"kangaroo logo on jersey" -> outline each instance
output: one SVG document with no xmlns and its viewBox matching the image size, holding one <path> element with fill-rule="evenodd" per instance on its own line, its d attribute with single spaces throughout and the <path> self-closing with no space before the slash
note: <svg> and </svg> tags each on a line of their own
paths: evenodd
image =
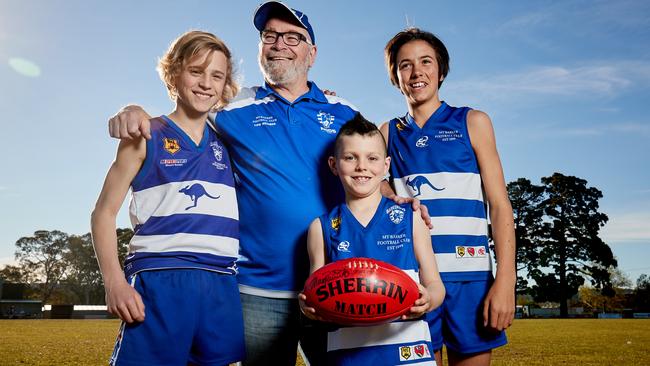
<svg viewBox="0 0 650 366">
<path fill-rule="evenodd" d="M 335 116 L 331 114 L 321 111 L 319 111 L 316 116 L 319 123 L 320 123 L 321 127 L 320 129 L 330 134 L 335 134 L 336 130 L 332 128 L 329 127 L 334 123 L 335 119 Z"/>
<path fill-rule="evenodd" d="M 185 187 L 179 190 L 179 192 L 189 196 L 193 203 L 193 206 L 188 206 L 185 210 L 196 207 L 198 203 L 198 199 L 204 196 L 214 199 L 220 198 L 220 196 L 213 196 L 207 193 L 206 189 L 202 185 L 198 183 L 193 183 L 195 184 L 185 186 Z"/>
<path fill-rule="evenodd" d="M 425 136 L 420 137 L 416 142 L 416 147 L 421 148 L 427 147 L 428 145 L 428 141 L 429 137 L 425 135 Z"/>
<path fill-rule="evenodd" d="M 405 209 L 397 205 L 392 206 L 386 210 L 386 212 L 389 216 L 390 220 L 395 224 L 397 224 L 401 223 L 404 217 L 405 211 Z"/>
<path fill-rule="evenodd" d="M 337 250 L 341 252 L 349 252 L 350 243 L 347 241 L 343 241 L 339 243 L 337 247 Z"/>
<path fill-rule="evenodd" d="M 331 219 L 331 228 L 337 231 L 339 230 L 341 222 L 341 217 L 337 217 L 333 219 Z"/>
<path fill-rule="evenodd" d="M 422 194 L 421 189 L 423 185 L 427 185 L 431 187 L 434 191 L 441 191 L 446 188 L 438 188 L 431 184 L 431 183 L 425 176 L 419 175 L 412 179 L 409 177 L 406 181 L 406 185 L 410 187 L 412 191 L 414 198 Z"/>
<path fill-rule="evenodd" d="M 411 347 L 407 346 L 404 346 L 400 347 L 400 361 L 411 359 L 410 358 L 412 354 L 411 351 Z"/>
<path fill-rule="evenodd" d="M 178 140 L 169 138 L 163 138 L 164 145 L 163 146 L 166 151 L 173 155 L 174 154 L 180 150 L 180 146 L 178 142 Z"/>
</svg>

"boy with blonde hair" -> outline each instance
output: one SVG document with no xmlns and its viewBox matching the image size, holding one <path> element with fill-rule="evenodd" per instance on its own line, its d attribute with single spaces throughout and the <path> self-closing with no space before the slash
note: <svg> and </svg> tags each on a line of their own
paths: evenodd
<svg viewBox="0 0 650 366">
<path fill-rule="evenodd" d="M 105 285 L 108 311 L 123 320 L 111 359 L 111 365 L 183 365 L 187 364 L 222 365 L 242 360 L 244 356 L 243 324 L 239 294 L 235 277 L 239 243 L 238 211 L 233 178 L 228 152 L 213 130 L 206 126 L 208 113 L 225 105 L 237 92 L 230 51 L 220 39 L 207 32 L 190 31 L 176 39 L 159 62 L 158 71 L 176 105 L 172 113 L 151 119 L 151 139 L 120 140 L 116 158 L 108 173 L 92 216 L 92 232 L 95 249 Z M 115 229 L 115 218 L 130 187 L 131 191 L 130 216 L 135 229 L 123 272 L 118 262 Z"/>
</svg>

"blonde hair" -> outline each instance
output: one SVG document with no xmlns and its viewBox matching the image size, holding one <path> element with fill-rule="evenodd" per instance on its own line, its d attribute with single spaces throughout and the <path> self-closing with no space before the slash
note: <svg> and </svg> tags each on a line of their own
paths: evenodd
<svg viewBox="0 0 650 366">
<path fill-rule="evenodd" d="M 204 51 L 212 52 L 217 51 L 221 52 L 226 56 L 227 66 L 226 78 L 224 88 L 216 105 L 215 109 L 223 108 L 237 93 L 239 88 L 234 78 L 234 73 L 231 53 L 225 43 L 213 34 L 202 31 L 188 31 L 180 36 L 171 43 L 169 48 L 166 52 L 160 59 L 157 66 L 157 70 L 161 79 L 164 83 L 172 100 L 176 100 L 178 95 L 175 86 L 175 79 L 180 73 L 183 67 L 191 58 Z"/>
</svg>

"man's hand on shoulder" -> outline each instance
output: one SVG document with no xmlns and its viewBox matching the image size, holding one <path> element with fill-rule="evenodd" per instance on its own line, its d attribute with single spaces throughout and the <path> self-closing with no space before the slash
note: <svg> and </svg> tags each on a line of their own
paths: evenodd
<svg viewBox="0 0 650 366">
<path fill-rule="evenodd" d="M 149 119 L 152 117 L 143 110 L 139 105 L 128 105 L 120 110 L 117 114 L 110 118 L 108 122 L 109 133 L 111 137 L 121 139 L 134 139 L 143 136 L 147 139 L 151 139 L 150 128 L 150 124 Z"/>
</svg>

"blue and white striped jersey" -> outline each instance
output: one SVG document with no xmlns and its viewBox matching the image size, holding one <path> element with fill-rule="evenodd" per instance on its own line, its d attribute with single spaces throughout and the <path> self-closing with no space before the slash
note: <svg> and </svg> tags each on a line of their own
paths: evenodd
<svg viewBox="0 0 650 366">
<path fill-rule="evenodd" d="M 377 259 L 395 265 L 404 271 L 415 281 L 419 283 L 418 271 L 419 267 L 413 247 L 413 212 L 410 204 L 399 205 L 383 197 L 373 217 L 365 227 L 358 222 L 346 204 L 341 204 L 328 214 L 320 217 L 321 224 L 328 262 L 355 257 L 365 257 Z M 341 327 L 328 333 L 328 364 L 339 365 L 435 365 L 429 329 L 425 321 L 424 320 L 397 321 L 379 325 L 360 327 Z"/>
<path fill-rule="evenodd" d="M 478 163 L 469 138 L 466 119 L 469 108 L 465 107 L 460 108 L 450 107 L 444 101 L 421 129 L 409 115 L 389 121 L 389 133 L 388 152 L 392 158 L 390 172 L 397 195 L 417 198 L 427 206 L 432 220 L 431 240 L 442 279 L 454 281 L 475 280 L 485 280 L 491 276 L 491 263 L 488 247 L 488 226 L 486 205 Z"/>
<path fill-rule="evenodd" d="M 130 217 L 135 233 L 130 243 L 129 255 L 125 261 L 125 272 L 126 276 L 145 270 L 176 268 L 197 268 L 231 274 L 237 274 L 236 262 L 239 246 L 239 221 L 233 176 L 228 153 L 214 131 L 206 125 L 202 140 L 198 147 L 185 132 L 165 115 L 151 120 L 151 140 L 147 141 L 146 158 L 139 172 L 131 183 Z"/>
</svg>

